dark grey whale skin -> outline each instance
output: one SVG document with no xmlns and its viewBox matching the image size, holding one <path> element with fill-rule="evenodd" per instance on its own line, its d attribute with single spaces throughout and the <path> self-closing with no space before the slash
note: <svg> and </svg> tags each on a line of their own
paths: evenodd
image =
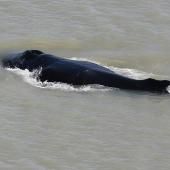
<svg viewBox="0 0 170 170">
<path fill-rule="evenodd" d="M 170 81 L 166 80 L 157 80 L 150 78 L 142 80 L 137 80 L 133 79 L 117 74 L 111 70 L 97 64 L 91 62 L 85 61 L 80 61 L 62 58 L 49 54 L 44 53 L 38 50 L 28 50 L 23 52 L 15 54 L 8 55 L 1 60 L 2 66 L 6 68 L 14 68 L 27 69 L 31 71 L 41 68 L 42 72 L 38 75 L 37 79 L 43 82 L 45 81 L 50 82 L 58 82 L 67 83 L 73 85 L 78 86 L 82 85 L 97 84 L 109 87 L 113 87 L 123 89 L 132 90 L 136 90 L 152 92 L 161 93 L 167 93 L 166 87 L 170 85 Z"/>
</svg>

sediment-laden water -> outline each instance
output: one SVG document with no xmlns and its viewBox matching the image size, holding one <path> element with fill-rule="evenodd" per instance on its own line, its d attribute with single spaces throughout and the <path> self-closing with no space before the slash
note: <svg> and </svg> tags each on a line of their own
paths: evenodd
<svg viewBox="0 0 170 170">
<path fill-rule="evenodd" d="M 0 69 L 0 165 L 0 169 L 9 170 L 104 170 L 170 170 L 170 95 L 162 95 L 113 89 L 100 86 L 86 86 L 75 88 L 69 85 L 60 83 L 47 83 L 43 84 L 35 80 L 30 72 L 17 69 Z M 32 0 L 28 1 L 16 0 L 0 0 L 0 53 L 18 52 L 28 49 L 38 49 L 59 56 L 78 60 L 82 59 L 98 63 L 115 71 L 120 74 L 139 79 L 150 77 L 161 79 L 170 79 L 170 3 L 164 0 L 150 1 L 133 0 L 120 1 L 88 0 L 84 1 L 68 0 L 58 1 Z"/>
</svg>

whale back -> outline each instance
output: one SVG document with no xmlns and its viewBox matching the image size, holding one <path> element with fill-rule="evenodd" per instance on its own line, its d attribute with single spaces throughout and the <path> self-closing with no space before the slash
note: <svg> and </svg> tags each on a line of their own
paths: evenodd
<svg viewBox="0 0 170 170">
<path fill-rule="evenodd" d="M 2 66 L 5 67 L 25 69 L 32 71 L 37 69 L 41 69 L 41 72 L 38 78 L 42 81 L 61 82 L 77 85 L 98 84 L 106 86 L 132 90 L 138 90 L 154 92 L 167 92 L 167 88 L 170 84 L 170 81 L 166 80 L 156 80 L 151 78 L 142 80 L 137 80 L 122 76 L 109 69 L 97 64 L 91 62 L 85 61 L 72 60 L 58 57 L 48 54 L 42 52 L 38 50 L 28 50 L 21 53 L 9 55 L 2 59 Z"/>
</svg>

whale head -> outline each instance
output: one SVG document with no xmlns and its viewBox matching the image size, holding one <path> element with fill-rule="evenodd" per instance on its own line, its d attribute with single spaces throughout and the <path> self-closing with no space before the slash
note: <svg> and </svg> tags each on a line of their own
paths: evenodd
<svg viewBox="0 0 170 170">
<path fill-rule="evenodd" d="M 28 62 L 34 59 L 38 56 L 44 53 L 38 50 L 28 50 L 23 52 L 17 53 L 15 53 L 9 54 L 2 58 L 1 62 L 3 67 L 12 68 L 16 68 L 25 69 L 26 67 L 26 62 L 28 66 Z"/>
</svg>

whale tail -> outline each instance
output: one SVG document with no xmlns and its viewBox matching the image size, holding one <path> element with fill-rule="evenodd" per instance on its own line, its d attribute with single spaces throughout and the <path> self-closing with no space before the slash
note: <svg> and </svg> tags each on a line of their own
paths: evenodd
<svg viewBox="0 0 170 170">
<path fill-rule="evenodd" d="M 168 93 L 168 90 L 167 89 L 170 84 L 170 81 L 166 80 L 157 80 L 150 78 L 143 80 L 144 82 L 143 87 L 142 85 L 143 90 L 152 91 L 150 92 L 164 93 Z"/>
</svg>

